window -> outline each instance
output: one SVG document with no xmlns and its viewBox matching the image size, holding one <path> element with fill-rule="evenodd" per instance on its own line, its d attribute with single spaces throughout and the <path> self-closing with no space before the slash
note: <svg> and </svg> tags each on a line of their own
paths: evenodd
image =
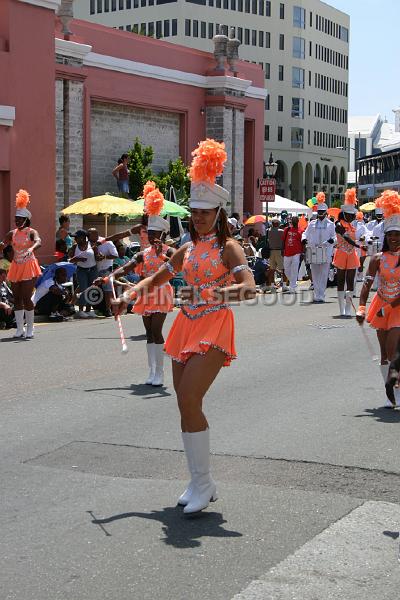
<svg viewBox="0 0 400 600">
<path fill-rule="evenodd" d="M 110 8 L 110 1 L 108 0 L 104 0 L 104 12 L 109 12 Z M 127 9 L 132 7 L 128 6 L 128 1 L 126 7 Z"/>
<path fill-rule="evenodd" d="M 252 0 L 252 14 L 257 14 L 257 0 Z"/>
<path fill-rule="evenodd" d="M 250 0 L 245 0 L 245 11 L 246 13 L 250 13 Z"/>
<path fill-rule="evenodd" d="M 282 65 L 278 65 L 278 79 L 279 81 L 283 81 L 284 79 L 284 66 Z"/>
<path fill-rule="evenodd" d="M 208 23 L 208 38 L 211 39 L 214 37 L 214 28 L 213 23 Z"/>
<path fill-rule="evenodd" d="M 291 128 L 291 147 L 294 148 L 303 148 L 303 144 L 304 130 L 301 128 Z"/>
<path fill-rule="evenodd" d="M 284 3 L 280 3 L 280 19 L 284 19 L 285 17 L 285 7 Z"/>
<path fill-rule="evenodd" d="M 146 7 L 146 0 L 141 0 L 141 7 Z"/>
<path fill-rule="evenodd" d="M 310 11 L 309 16 L 309 23 L 310 27 L 312 27 L 313 21 L 313 15 L 312 11 Z"/>
<path fill-rule="evenodd" d="M 249 45 L 250 43 L 250 30 L 246 28 L 245 31 L 245 45 Z"/>
<path fill-rule="evenodd" d="M 264 33 L 263 31 L 259 31 L 259 45 L 260 47 L 264 47 Z"/>
<path fill-rule="evenodd" d="M 292 87 L 297 88 L 299 88 L 303 89 L 305 84 L 304 80 L 305 78 L 305 70 L 301 68 L 297 67 L 292 67 Z"/>
<path fill-rule="evenodd" d="M 236 0 L 231 0 L 230 7 L 231 10 L 236 11 Z"/>
<path fill-rule="evenodd" d="M 133 6 L 134 8 L 138 8 L 139 6 L 139 0 L 133 0 Z"/>
<path fill-rule="evenodd" d="M 156 21 L 156 38 L 159 39 L 162 37 L 162 21 Z"/>
<path fill-rule="evenodd" d="M 148 6 L 154 6 L 154 0 L 148 0 Z M 127 0 L 128 3 L 128 1 L 130 2 L 131 0 Z"/>
<path fill-rule="evenodd" d="M 265 75 L 265 79 L 270 79 L 270 63 L 265 63 L 265 67 L 264 69 Z"/>
<path fill-rule="evenodd" d="M 264 128 L 264 139 L 265 141 L 269 141 L 269 129 L 270 131 L 269 125 L 265 125 Z"/>
<path fill-rule="evenodd" d="M 348 29 L 342 26 L 340 26 L 340 39 L 346 42 L 350 41 L 349 40 L 349 34 Z"/>
<path fill-rule="evenodd" d="M 152 37 L 154 36 L 154 22 L 149 22 L 148 25 L 148 35 Z"/>
<path fill-rule="evenodd" d="M 292 98 L 292 107 L 291 116 L 294 118 L 299 118 L 303 119 L 304 117 L 304 99 L 302 98 Z"/>
<path fill-rule="evenodd" d="M 201 38 L 205 39 L 207 37 L 206 22 L 201 21 Z"/>
<path fill-rule="evenodd" d="M 283 140 L 283 128 L 282 126 L 278 126 L 278 131 L 277 140 L 280 142 L 284 141 Z"/>
<path fill-rule="evenodd" d="M 305 21 L 306 17 L 305 10 L 304 8 L 298 6 L 294 6 L 293 9 L 293 26 L 296 27 L 300 28 L 305 29 Z"/>
<path fill-rule="evenodd" d="M 111 0 L 111 9 L 112 11 L 116 11 L 116 0 Z"/>
<path fill-rule="evenodd" d="M 278 95 L 278 111 L 281 112 L 283 111 L 283 97 L 282 95 Z"/>
<path fill-rule="evenodd" d="M 270 110 L 270 94 L 268 94 L 265 98 L 265 110 Z"/>
<path fill-rule="evenodd" d="M 95 0 L 90 0 L 90 15 L 95 14 Z"/>
<path fill-rule="evenodd" d="M 221 0 L 216 0 L 216 8 L 221 8 Z"/>
<path fill-rule="evenodd" d="M 193 37 L 198 37 L 198 20 L 193 20 Z"/>
<path fill-rule="evenodd" d="M 242 27 L 238 27 L 237 30 L 237 37 L 242 44 L 243 41 L 243 29 Z"/>
<path fill-rule="evenodd" d="M 172 19 L 171 26 L 172 24 L 172 36 L 177 36 L 177 19 Z"/>
<path fill-rule="evenodd" d="M 264 16 L 264 0 L 258 0 L 258 13 L 259 15 Z"/>
<path fill-rule="evenodd" d="M 132 28 L 132 26 L 131 25 L 127 25 L 126 27 L 126 31 L 127 31 L 131 32 Z"/>
<path fill-rule="evenodd" d="M 280 50 L 284 50 L 284 34 L 280 34 L 279 37 L 279 48 Z"/>
<path fill-rule="evenodd" d="M 265 46 L 266 48 L 270 48 L 270 34 L 269 32 L 265 32 Z"/>
<path fill-rule="evenodd" d="M 132 28 L 132 31 L 137 34 L 139 33 L 139 26 L 138 24 L 134 24 Z"/>
<path fill-rule="evenodd" d="M 141 23 L 140 26 L 140 34 L 145 36 L 146 34 L 146 23 Z"/>
<path fill-rule="evenodd" d="M 191 20 L 189 19 L 185 19 L 185 36 L 191 36 Z"/>
<path fill-rule="evenodd" d="M 97 0 L 97 13 L 102 13 L 102 4 L 103 4 L 102 0 Z"/>
<path fill-rule="evenodd" d="M 266 0 L 265 7 L 265 16 L 271 17 L 271 2 L 270 0 Z"/>
<path fill-rule="evenodd" d="M 305 57 L 305 41 L 303 38 L 297 37 L 293 37 L 293 57 L 295 58 L 299 58 L 304 59 Z"/>
<path fill-rule="evenodd" d="M 223 0 L 223 7 L 225 10 L 229 8 L 229 4 L 228 0 Z"/>
<path fill-rule="evenodd" d="M 164 20 L 163 27 L 163 36 L 165 37 L 169 37 L 170 35 L 170 21 L 168 20 Z"/>
<path fill-rule="evenodd" d="M 255 46 L 257 45 L 257 32 L 256 30 L 252 30 L 252 45 Z"/>
<path fill-rule="evenodd" d="M 243 12 L 243 0 L 238 0 L 237 4 L 238 10 L 239 12 Z"/>
<path fill-rule="evenodd" d="M 119 0 L 119 10 L 124 10 L 124 0 Z"/>
</svg>

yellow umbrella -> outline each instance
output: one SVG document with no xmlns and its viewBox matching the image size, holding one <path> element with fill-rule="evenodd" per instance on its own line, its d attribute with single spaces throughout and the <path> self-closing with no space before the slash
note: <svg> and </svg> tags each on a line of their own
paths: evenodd
<svg viewBox="0 0 400 600">
<path fill-rule="evenodd" d="M 88 198 L 74 203 L 61 211 L 64 215 L 73 214 L 79 214 L 83 215 L 92 214 L 96 215 L 101 214 L 105 214 L 105 234 L 107 237 L 107 219 L 109 214 L 116 214 L 120 216 L 134 216 L 143 214 L 143 209 L 136 205 L 133 201 L 123 198 L 113 196 L 109 194 L 104 194 L 104 195 Z"/>
<path fill-rule="evenodd" d="M 361 211 L 366 212 L 370 212 L 374 210 L 375 210 L 375 203 L 373 202 L 368 202 L 359 207 Z"/>
</svg>

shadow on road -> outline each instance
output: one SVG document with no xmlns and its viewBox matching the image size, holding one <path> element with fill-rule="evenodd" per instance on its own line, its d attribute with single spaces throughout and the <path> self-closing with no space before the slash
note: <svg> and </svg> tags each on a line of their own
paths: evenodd
<svg viewBox="0 0 400 600">
<path fill-rule="evenodd" d="M 366 414 L 355 415 L 355 418 L 369 417 L 373 417 L 377 422 L 386 423 L 396 423 L 400 422 L 400 410 L 394 410 L 389 408 L 381 407 L 377 407 L 379 408 L 365 409 L 364 413 Z"/>
<path fill-rule="evenodd" d="M 223 524 L 227 522 L 223 517 L 221 513 L 213 512 L 200 512 L 195 517 L 191 517 L 184 516 L 182 507 L 166 507 L 161 510 L 154 510 L 149 513 L 139 512 L 131 512 L 118 514 L 102 519 L 94 518 L 92 523 L 101 527 L 103 531 L 107 531 L 104 526 L 115 521 L 136 517 L 155 521 L 159 521 L 162 525 L 162 530 L 165 535 L 163 542 L 167 545 L 173 546 L 177 548 L 192 548 L 201 546 L 201 537 L 242 537 L 241 533 L 224 529 Z M 106 535 L 111 535 L 108 531 Z"/>
<path fill-rule="evenodd" d="M 128 339 L 132 341 L 139 341 L 146 340 L 146 334 L 137 334 L 139 335 L 135 335 L 129 336 L 129 338 Z"/>
<path fill-rule="evenodd" d="M 132 384 L 129 386 L 117 387 L 97 388 L 85 389 L 84 392 L 100 392 L 107 391 L 111 392 L 118 391 L 131 391 L 131 395 L 145 397 L 159 398 L 166 397 L 171 397 L 170 393 L 166 391 L 166 388 L 162 387 L 148 385 L 142 384 Z"/>
</svg>

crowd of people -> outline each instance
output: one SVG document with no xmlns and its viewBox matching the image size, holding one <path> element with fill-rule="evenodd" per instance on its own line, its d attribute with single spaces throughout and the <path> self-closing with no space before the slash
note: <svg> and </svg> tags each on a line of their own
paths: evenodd
<svg viewBox="0 0 400 600">
<path fill-rule="evenodd" d="M 106 316 L 116 316 L 124 352 L 124 339 L 120 315 L 129 310 L 141 316 L 145 331 L 149 373 L 143 383 L 153 386 L 163 386 L 164 353 L 171 357 L 173 381 L 180 413 L 182 438 L 190 476 L 189 485 L 177 500 L 186 514 L 198 513 L 217 499 L 217 488 L 210 472 L 210 430 L 203 408 L 203 399 L 222 367 L 228 367 L 236 356 L 233 313 L 229 303 L 256 298 L 257 291 L 267 292 L 281 285 L 282 291 L 295 295 L 302 261 L 314 288 L 314 303 L 323 303 L 330 270 L 336 271 L 340 317 L 351 317 L 355 281 L 363 266 L 361 260 L 368 252 L 371 256 L 356 315 L 361 326 L 366 319 L 376 331 L 381 351 L 381 368 L 386 387 L 387 405 L 392 408 L 400 406 L 398 383 L 400 369 L 400 200 L 398 192 L 386 191 L 376 202 L 375 219 L 368 222 L 358 212 L 355 190 L 348 190 L 336 219 L 329 218 L 324 195 L 319 193 L 315 215 L 308 221 L 287 215 L 276 216 L 260 231 L 241 225 L 239 214 L 227 215 L 229 192 L 214 182 L 222 173 L 227 156 L 223 144 L 205 139 L 194 152 L 191 169 L 190 218 L 187 230 L 182 239 L 166 240 L 169 222 L 161 215 L 165 199 L 153 181 L 148 181 L 143 190 L 145 215 L 139 224 L 104 239 L 94 227 L 71 234 L 69 220 L 61 215 L 56 236 L 56 261 L 42 270 L 34 253 L 41 245 L 40 233 L 31 227 L 32 215 L 28 209 L 29 195 L 24 189 L 17 192 L 15 229 L 7 233 L 0 245 L 3 255 L 0 271 L 0 322 L 17 328 L 14 336 L 17 340 L 34 338 L 34 311 L 47 314 L 54 320 L 62 320 L 69 315 L 89 319 L 95 307 Z M 166 315 L 173 309 L 174 291 L 172 282 L 181 279 L 180 309 L 165 340 L 163 330 Z M 101 290 L 102 307 L 96 304 L 88 290 Z M 369 292 L 377 290 L 367 313 L 366 307 Z M 263 278 L 263 284 L 257 290 L 257 279 Z M 132 236 L 138 236 L 140 242 L 133 242 Z M 129 247 L 122 241 L 128 239 Z"/>
</svg>

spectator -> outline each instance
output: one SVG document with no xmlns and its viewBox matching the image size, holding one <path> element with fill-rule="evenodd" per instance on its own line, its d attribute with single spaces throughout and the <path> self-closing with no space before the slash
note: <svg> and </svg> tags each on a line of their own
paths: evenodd
<svg viewBox="0 0 400 600">
<path fill-rule="evenodd" d="M 117 166 L 113 169 L 112 174 L 117 180 L 118 191 L 122 194 L 127 197 L 129 193 L 129 182 L 128 159 L 128 155 L 123 153 L 121 157 L 118 161 Z"/>
<path fill-rule="evenodd" d="M 100 238 L 97 229 L 91 227 L 88 231 L 88 238 L 90 243 L 93 248 L 97 265 L 97 273 L 99 278 L 103 278 L 109 276 L 113 269 L 113 260 L 120 257 L 113 242 Z M 112 317 L 111 307 L 112 291 L 112 283 L 108 281 L 106 283 L 102 282 L 102 288 L 104 293 L 105 305 L 104 315 L 107 317 Z"/>
<path fill-rule="evenodd" d="M 275 272 L 282 274 L 282 291 L 288 291 L 288 288 L 284 284 L 283 249 L 283 231 L 280 227 L 281 222 L 279 217 L 274 217 L 271 222 L 271 227 L 268 234 L 268 239 L 270 251 L 270 267 L 268 277 L 269 281 L 268 282 L 269 286 L 273 286 L 275 279 Z"/>
<path fill-rule="evenodd" d="M 46 316 L 52 321 L 63 321 L 65 316 L 69 316 L 75 312 L 74 307 L 66 301 L 71 299 L 71 296 L 63 286 L 68 280 L 67 273 L 64 267 L 60 267 L 55 270 L 54 277 L 50 277 L 46 279 L 39 285 L 34 294 L 33 299 L 36 314 Z"/>
<path fill-rule="evenodd" d="M 68 261 L 68 250 L 66 241 L 63 239 L 59 239 L 57 240 L 56 241 L 56 249 L 54 255 L 56 258 L 56 262 L 64 262 Z"/>
<path fill-rule="evenodd" d="M 12 245 L 8 245 L 4 247 L 3 252 L 3 257 L 0 261 L 0 268 L 5 270 L 7 273 L 9 269 L 14 256 L 14 251 Z"/>
<path fill-rule="evenodd" d="M 13 295 L 11 291 L 6 282 L 7 272 L 4 268 L 0 268 L 0 329 L 8 329 L 16 326 L 15 321 L 15 317 L 13 307 Z"/>
<path fill-rule="evenodd" d="M 56 232 L 56 240 L 64 240 L 67 246 L 68 251 L 72 247 L 73 243 L 73 239 L 69 232 L 70 224 L 70 219 L 68 215 L 61 215 L 59 218 L 59 228 Z"/>
<path fill-rule="evenodd" d="M 68 253 L 69 258 L 71 262 L 77 265 L 77 270 L 76 275 L 79 288 L 81 293 L 78 301 L 79 307 L 78 317 L 85 318 L 96 315 L 91 313 L 91 304 L 85 301 L 85 290 L 92 285 L 97 276 L 97 271 L 96 260 L 93 249 L 88 239 L 86 230 L 78 230 L 75 234 L 75 243 Z"/>
<path fill-rule="evenodd" d="M 181 238 L 180 242 L 180 246 L 182 246 L 186 243 L 191 242 L 191 236 L 189 231 L 189 227 L 187 222 L 182 222 L 182 226 L 184 230 L 184 232 Z"/>
<path fill-rule="evenodd" d="M 289 280 L 289 291 L 293 293 L 295 292 L 297 285 L 297 278 L 299 269 L 300 259 L 303 250 L 302 241 L 302 232 L 298 226 L 299 220 L 297 216 L 293 216 L 291 219 L 291 224 L 287 227 L 285 229 L 283 233 L 284 253 L 284 271 Z"/>
</svg>

